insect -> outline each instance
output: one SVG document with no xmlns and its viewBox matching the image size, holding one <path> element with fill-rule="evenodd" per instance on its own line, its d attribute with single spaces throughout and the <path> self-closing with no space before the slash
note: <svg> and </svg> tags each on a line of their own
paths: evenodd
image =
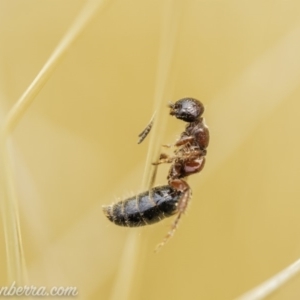
<svg viewBox="0 0 300 300">
<path fill-rule="evenodd" d="M 155 187 L 143 193 L 108 206 L 104 206 L 103 210 L 108 219 L 117 225 L 132 227 L 142 226 L 155 223 L 165 218 L 176 214 L 177 215 L 169 231 L 161 243 L 157 246 L 156 250 L 163 246 L 175 232 L 181 217 L 186 210 L 192 195 L 192 191 L 187 182 L 187 177 L 201 171 L 204 167 L 209 141 L 209 131 L 202 117 L 204 110 L 204 106 L 200 101 L 193 98 L 184 98 L 168 105 L 170 109 L 170 114 L 180 120 L 187 122 L 185 129 L 173 146 L 175 148 L 172 156 L 162 153 L 158 161 L 152 164 L 157 165 L 164 163 L 169 163 L 171 164 L 167 178 L 168 185 Z M 153 120 L 140 135 L 143 140 L 150 131 Z"/>
</svg>

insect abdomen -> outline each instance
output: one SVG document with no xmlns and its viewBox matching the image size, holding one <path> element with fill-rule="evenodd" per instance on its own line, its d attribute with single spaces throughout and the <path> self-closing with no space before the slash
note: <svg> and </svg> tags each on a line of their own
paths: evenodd
<svg viewBox="0 0 300 300">
<path fill-rule="evenodd" d="M 133 227 L 142 226 L 155 223 L 178 212 L 177 205 L 182 194 L 183 193 L 172 188 L 171 186 L 166 185 L 164 186 L 159 186 L 154 188 L 149 191 L 141 193 L 137 195 L 108 206 L 103 206 L 103 211 L 109 220 L 117 225 L 122 226 Z"/>
</svg>

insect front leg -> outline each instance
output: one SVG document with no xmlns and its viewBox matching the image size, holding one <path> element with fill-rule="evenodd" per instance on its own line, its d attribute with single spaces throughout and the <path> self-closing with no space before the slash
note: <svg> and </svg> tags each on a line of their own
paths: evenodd
<svg viewBox="0 0 300 300">
<path fill-rule="evenodd" d="M 192 142 L 194 139 L 194 137 L 192 136 L 184 135 L 182 136 L 181 136 L 179 140 L 175 143 L 175 146 L 178 146 L 176 147 L 180 146 L 185 145 Z"/>
</svg>

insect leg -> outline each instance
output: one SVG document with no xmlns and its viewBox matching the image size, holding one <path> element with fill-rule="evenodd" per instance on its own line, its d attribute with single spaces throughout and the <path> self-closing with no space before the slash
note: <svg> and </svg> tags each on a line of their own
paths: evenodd
<svg viewBox="0 0 300 300">
<path fill-rule="evenodd" d="M 173 182 L 174 184 L 174 188 L 176 185 L 178 189 L 179 186 L 184 188 L 183 194 L 182 194 L 181 198 L 178 203 L 178 213 L 169 231 L 161 243 L 158 244 L 155 249 L 155 252 L 158 252 L 168 241 L 174 234 L 178 226 L 181 217 L 185 212 L 187 208 L 190 198 L 191 200 L 192 192 L 188 184 L 183 180 L 174 180 Z"/>
<path fill-rule="evenodd" d="M 157 165 L 165 163 L 172 163 L 176 158 L 176 156 L 174 156 L 172 157 L 164 153 L 161 153 L 158 161 L 151 164 L 153 165 Z"/>
</svg>

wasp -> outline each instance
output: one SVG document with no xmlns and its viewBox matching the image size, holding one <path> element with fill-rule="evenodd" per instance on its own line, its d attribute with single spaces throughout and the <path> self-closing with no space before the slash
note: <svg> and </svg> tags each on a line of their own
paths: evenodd
<svg viewBox="0 0 300 300">
<path fill-rule="evenodd" d="M 137 195 L 108 206 L 103 206 L 103 210 L 108 219 L 117 225 L 131 227 L 142 226 L 158 222 L 167 217 L 177 215 L 169 231 L 161 243 L 157 246 L 157 250 L 166 243 L 176 230 L 181 217 L 185 212 L 192 195 L 192 191 L 186 179 L 191 175 L 198 173 L 202 170 L 205 164 L 205 159 L 209 142 L 209 131 L 202 116 L 204 111 L 204 106 L 200 101 L 189 97 L 178 100 L 174 103 L 169 103 L 170 115 L 187 123 L 185 129 L 173 146 L 174 150 L 172 156 L 162 153 L 158 161 L 152 164 L 157 165 L 164 163 L 171 164 L 167 178 L 168 185 L 158 186 Z M 139 144 L 145 138 L 152 128 L 153 119 L 150 123 L 146 128 L 139 136 L 140 137 Z"/>
</svg>

